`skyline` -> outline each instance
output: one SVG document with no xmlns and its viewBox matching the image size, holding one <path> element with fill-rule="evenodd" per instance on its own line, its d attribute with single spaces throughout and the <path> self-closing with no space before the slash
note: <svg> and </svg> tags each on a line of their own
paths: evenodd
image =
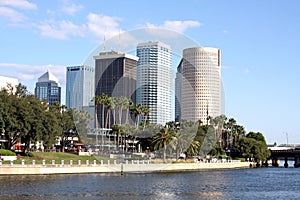
<svg viewBox="0 0 300 200">
<path fill-rule="evenodd" d="M 226 108 L 225 113 L 227 117 L 233 117 L 249 131 L 261 131 L 265 136 L 268 143 L 287 143 L 286 132 L 290 143 L 300 143 L 300 137 L 297 125 L 299 121 L 297 115 L 300 110 L 298 103 L 300 99 L 298 86 L 300 85 L 298 64 L 300 60 L 297 48 L 300 44 L 299 34 L 300 30 L 297 20 L 299 16 L 297 9 L 300 3 L 296 1 L 253 1 L 249 2 L 235 1 L 228 2 L 214 1 L 193 1 L 187 2 L 174 1 L 171 8 L 168 2 L 151 1 L 151 3 L 135 1 L 112 1 L 89 2 L 79 1 L 56 1 L 52 4 L 46 2 L 18 0 L 12 1 L 0 0 L 0 24 L 1 34 L 0 75 L 4 76 L 15 77 L 32 92 L 38 77 L 42 75 L 49 68 L 65 87 L 66 71 L 66 66 L 82 65 L 93 50 L 103 43 L 104 37 L 108 40 L 113 36 L 140 28 L 166 28 L 183 34 L 195 41 L 202 46 L 208 46 L 222 49 L 222 80 L 226 98 Z"/>
</svg>

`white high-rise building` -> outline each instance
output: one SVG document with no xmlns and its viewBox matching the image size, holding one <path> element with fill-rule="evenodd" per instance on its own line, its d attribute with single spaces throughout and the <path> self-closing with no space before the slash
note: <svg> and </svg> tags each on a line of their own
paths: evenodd
<svg viewBox="0 0 300 200">
<path fill-rule="evenodd" d="M 172 54 L 170 46 L 161 42 L 149 42 L 145 43 L 139 43 L 137 47 L 137 56 L 139 59 L 137 65 L 137 97 L 136 101 L 141 104 L 149 106 L 151 111 L 149 115 L 149 119 L 150 123 L 160 124 L 164 125 L 167 121 L 168 122 L 172 120 L 171 112 L 171 108 L 172 102 L 171 103 L 172 75 L 171 67 L 172 59 Z"/>
<path fill-rule="evenodd" d="M 61 102 L 61 87 L 57 77 L 54 76 L 49 69 L 48 69 L 46 73 L 45 73 L 39 77 L 37 82 L 36 83 L 35 91 L 35 95 L 38 99 L 43 100 L 47 100 L 48 104 L 53 106 L 54 105 L 57 103 L 60 104 Z"/>
<path fill-rule="evenodd" d="M 178 99 L 180 106 L 181 119 L 183 119 L 195 121 L 200 120 L 204 123 L 208 123 L 208 117 L 215 117 L 221 115 L 221 97 L 221 53 L 220 49 L 208 47 L 196 47 L 194 48 L 188 48 L 183 50 L 183 56 L 181 66 L 177 69 L 180 69 L 179 80 L 182 83 L 176 86 L 181 85 L 181 88 L 177 88 L 176 91 L 180 91 L 181 94 L 179 95 Z"/>
<path fill-rule="evenodd" d="M 91 102 L 95 95 L 94 85 L 94 81 L 95 71 L 93 67 L 85 66 L 86 65 L 82 65 L 80 66 L 71 66 L 67 67 L 66 80 L 66 106 L 69 108 L 75 108 L 78 110 L 82 110 L 84 106 L 85 107 L 89 106 Z"/>
</svg>

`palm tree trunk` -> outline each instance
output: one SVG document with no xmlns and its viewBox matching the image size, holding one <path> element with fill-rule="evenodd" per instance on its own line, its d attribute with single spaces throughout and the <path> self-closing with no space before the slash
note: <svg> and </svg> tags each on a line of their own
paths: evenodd
<svg viewBox="0 0 300 200">
<path fill-rule="evenodd" d="M 105 116 L 104 111 L 104 105 L 102 105 L 102 118 L 101 116 L 102 120 L 102 127 L 100 128 L 104 128 L 104 114 Z"/>
<path fill-rule="evenodd" d="M 111 108 L 109 111 L 108 121 L 109 119 L 108 127 L 110 130 L 111 126 Z"/>
<path fill-rule="evenodd" d="M 139 116 L 141 115 L 137 115 L 136 126 L 137 127 L 138 127 L 139 121 Z"/>
<path fill-rule="evenodd" d="M 114 109 L 113 112 L 113 124 L 116 124 L 116 109 Z"/>
<path fill-rule="evenodd" d="M 128 124 L 129 112 L 129 107 L 126 112 L 126 118 L 125 123 Z"/>
<path fill-rule="evenodd" d="M 108 107 L 106 115 L 106 123 L 105 128 L 108 128 L 109 115 L 110 109 Z"/>
<path fill-rule="evenodd" d="M 95 135 L 96 139 L 96 146 L 98 143 L 98 118 L 97 111 L 98 105 L 96 105 L 95 108 L 95 121 L 96 133 L 95 131 L 96 137 Z"/>
<path fill-rule="evenodd" d="M 144 121 L 143 132 L 145 130 L 147 119 L 147 115 L 145 115 L 144 117 Z"/>
<path fill-rule="evenodd" d="M 168 146 L 164 145 L 163 156 L 163 162 L 166 163 L 166 153 L 167 147 Z"/>
<path fill-rule="evenodd" d="M 119 109 L 119 124 L 122 124 L 122 116 L 123 112 L 122 114 L 123 108 L 122 104 Z"/>
</svg>

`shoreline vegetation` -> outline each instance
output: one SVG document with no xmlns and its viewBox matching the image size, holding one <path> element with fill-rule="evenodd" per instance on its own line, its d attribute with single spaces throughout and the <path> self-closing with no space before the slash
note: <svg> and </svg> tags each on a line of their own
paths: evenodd
<svg viewBox="0 0 300 200">
<path fill-rule="evenodd" d="M 172 166 L 191 166 L 197 164 L 189 163 L 191 159 L 197 158 L 199 163 L 209 160 L 213 162 L 219 158 L 222 162 L 241 159 L 241 161 L 251 161 L 261 167 L 260 163 L 266 163 L 270 153 L 263 134 L 259 132 L 247 132 L 243 126 L 238 124 L 234 118 L 228 118 L 224 115 L 213 117 L 208 115 L 205 122 L 200 120 L 194 121 L 184 119 L 168 122 L 164 125 L 150 123 L 148 116 L 151 111 L 146 105 L 136 104 L 126 97 L 114 97 L 104 94 L 94 97 L 95 111 L 94 117 L 82 110 L 80 111 L 61 105 L 57 102 L 53 105 L 49 105 L 46 101 L 41 101 L 28 93 L 25 85 L 20 84 L 16 86 L 8 85 L 6 89 L 0 90 L 0 133 L 0 156 L 17 156 L 16 161 L 6 161 L 0 162 L 1 166 L 9 166 L 6 168 L 14 168 L 19 166 L 34 166 L 33 169 L 43 168 L 49 165 L 59 165 L 63 170 L 67 164 L 80 162 L 81 168 L 83 164 L 89 165 L 96 162 L 113 164 L 118 165 L 117 161 L 110 159 L 111 154 L 115 156 L 116 160 L 129 162 L 133 160 L 152 159 L 150 164 L 166 165 L 162 163 L 172 162 Z M 95 120 L 95 129 L 89 129 L 89 123 Z M 71 153 L 87 154 L 83 157 Z M 178 159 L 187 164 L 176 163 Z M 198 169 L 198 166 L 186 168 Z M 128 166 L 134 166 L 126 164 L 124 170 Z M 87 156 L 93 153 L 98 155 Z"/>
</svg>

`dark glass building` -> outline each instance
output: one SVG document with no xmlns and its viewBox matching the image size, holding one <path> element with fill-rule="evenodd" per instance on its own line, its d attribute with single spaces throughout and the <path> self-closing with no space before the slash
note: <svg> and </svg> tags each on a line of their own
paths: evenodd
<svg viewBox="0 0 300 200">
<path fill-rule="evenodd" d="M 98 56 L 94 56 L 95 62 L 95 95 L 100 96 L 104 93 L 112 97 L 119 97 L 123 96 L 129 98 L 136 104 L 136 70 L 138 58 L 136 56 L 114 51 L 109 52 L 101 52 Z M 99 106 L 98 111 L 98 121 L 101 122 L 101 106 Z"/>
<path fill-rule="evenodd" d="M 50 106 L 55 104 L 55 102 L 61 103 L 61 88 L 59 84 L 58 79 L 48 70 L 47 72 L 40 77 L 38 78 L 38 82 L 36 83 L 35 92 L 35 96 L 41 100 L 47 100 Z"/>
</svg>

